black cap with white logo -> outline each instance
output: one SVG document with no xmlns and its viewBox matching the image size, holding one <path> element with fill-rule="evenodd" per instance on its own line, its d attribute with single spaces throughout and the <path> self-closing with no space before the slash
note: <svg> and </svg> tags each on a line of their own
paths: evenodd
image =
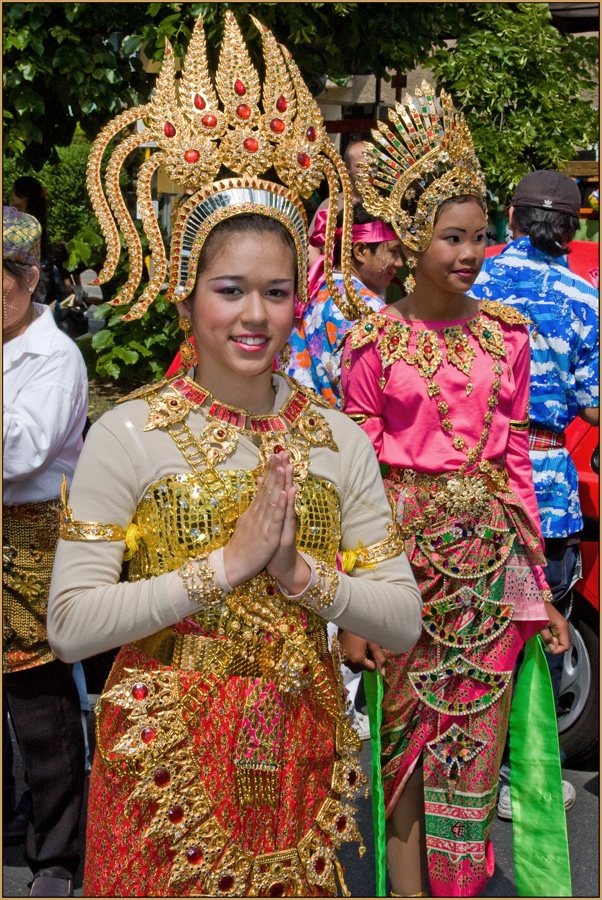
<svg viewBox="0 0 602 900">
<path fill-rule="evenodd" d="M 522 179 L 515 190 L 510 205 L 520 207 L 540 208 L 570 215 L 579 219 L 580 211 L 580 192 L 576 183 L 568 176 L 552 170 L 539 170 L 530 173 Z"/>
</svg>

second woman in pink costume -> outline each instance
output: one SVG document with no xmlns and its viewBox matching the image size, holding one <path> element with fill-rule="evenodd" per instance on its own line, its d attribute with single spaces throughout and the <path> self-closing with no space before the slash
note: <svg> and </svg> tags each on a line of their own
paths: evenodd
<svg viewBox="0 0 602 900">
<path fill-rule="evenodd" d="M 387 822 L 387 861 L 394 896 L 427 896 L 426 869 L 433 896 L 474 896 L 482 891 L 495 866 L 489 836 L 510 706 L 512 671 L 522 645 L 539 630 L 551 653 L 562 653 L 568 646 L 567 624 L 554 609 L 541 568 L 544 558 L 528 453 L 529 340 L 524 318 L 511 308 L 492 302 L 479 303 L 467 295 L 484 259 L 486 218 L 482 180 L 468 131 L 461 118 L 451 130 L 448 117 L 439 123 L 428 85 L 424 85 L 422 114 L 408 116 L 407 144 L 421 144 L 428 166 L 405 179 L 407 195 L 396 224 L 416 277 L 408 295 L 380 312 L 366 316 L 349 333 L 342 372 L 345 409 L 371 437 L 380 462 L 389 465 L 385 483 L 424 603 L 422 636 L 414 649 L 401 655 L 386 653 L 381 758 Z M 349 660 L 360 662 L 367 643 L 346 633 L 342 638 Z M 386 199 L 385 155 L 375 148 L 376 164 L 370 174 Z M 368 190 L 363 199 L 372 213 L 387 211 L 386 201 Z M 419 137 L 414 127 L 417 117 L 424 128 Z M 410 169 L 419 154 L 414 145 Z M 438 154 L 440 167 L 429 165 Z"/>
</svg>

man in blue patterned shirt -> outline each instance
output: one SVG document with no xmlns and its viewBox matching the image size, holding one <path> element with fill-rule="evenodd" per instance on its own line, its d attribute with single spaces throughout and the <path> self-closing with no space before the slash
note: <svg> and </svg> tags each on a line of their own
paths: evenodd
<svg viewBox="0 0 602 900">
<path fill-rule="evenodd" d="M 577 229 L 579 220 L 580 194 L 577 185 L 567 176 L 550 170 L 533 172 L 522 179 L 514 193 L 509 210 L 509 226 L 513 239 L 499 255 L 487 259 L 470 293 L 477 297 L 498 300 L 515 307 L 531 321 L 531 369 L 529 422 L 530 454 L 547 560 L 545 574 L 557 605 L 566 614 L 566 596 L 573 581 L 578 555 L 578 534 L 583 525 L 579 501 L 577 472 L 565 446 L 565 428 L 578 416 L 596 427 L 599 422 L 599 300 L 596 288 L 568 269 L 567 248 Z M 562 672 L 562 657 L 549 658 L 555 698 L 557 704 Z"/>
</svg>

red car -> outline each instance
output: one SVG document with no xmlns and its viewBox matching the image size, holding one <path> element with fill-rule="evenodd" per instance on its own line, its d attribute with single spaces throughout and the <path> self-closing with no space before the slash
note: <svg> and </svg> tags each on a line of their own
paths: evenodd
<svg viewBox="0 0 602 900">
<path fill-rule="evenodd" d="M 580 545 L 582 564 L 581 576 L 573 588 L 573 606 L 569 621 L 571 648 L 564 656 L 564 666 L 560 691 L 560 712 L 558 722 L 561 746 L 572 763 L 577 764 L 597 752 L 599 732 L 599 463 L 599 431 L 578 418 L 566 430 L 567 448 L 573 458 L 579 477 L 579 495 L 584 524 Z"/>
</svg>

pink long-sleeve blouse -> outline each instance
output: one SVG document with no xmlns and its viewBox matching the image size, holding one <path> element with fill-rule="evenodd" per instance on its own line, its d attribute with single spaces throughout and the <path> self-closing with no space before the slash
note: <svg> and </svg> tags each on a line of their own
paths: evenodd
<svg viewBox="0 0 602 900">
<path fill-rule="evenodd" d="M 442 400 L 448 404 L 454 434 L 463 437 L 469 447 L 475 447 L 481 436 L 494 376 L 494 359 L 481 345 L 467 326 L 469 320 L 411 322 L 403 320 L 387 309 L 378 316 L 369 317 L 351 331 L 345 348 L 341 379 L 345 412 L 352 416 L 368 416 L 361 426 L 371 439 L 380 462 L 425 473 L 437 473 L 458 470 L 466 460 L 466 453 L 454 447 L 450 435 L 443 431 L 437 405 Z M 510 485 L 541 536 L 541 526 L 532 478 L 532 468 L 528 451 L 528 430 L 523 426 L 528 418 L 530 366 L 529 334 L 523 318 L 515 311 L 491 302 L 480 304 L 480 315 L 499 326 L 507 354 L 500 359 L 503 370 L 497 405 L 492 409 L 493 420 L 480 458 L 491 461 L 504 458 Z M 426 379 L 419 374 L 418 367 L 400 358 L 384 367 L 378 341 L 372 339 L 353 350 L 369 318 L 381 339 L 394 320 L 412 329 L 406 351 L 412 355 L 416 350 L 418 332 L 427 330 L 436 333 L 442 358 L 434 377 L 441 394 L 429 396 Z M 447 359 L 445 330 L 459 327 L 475 354 L 468 376 Z"/>
</svg>

